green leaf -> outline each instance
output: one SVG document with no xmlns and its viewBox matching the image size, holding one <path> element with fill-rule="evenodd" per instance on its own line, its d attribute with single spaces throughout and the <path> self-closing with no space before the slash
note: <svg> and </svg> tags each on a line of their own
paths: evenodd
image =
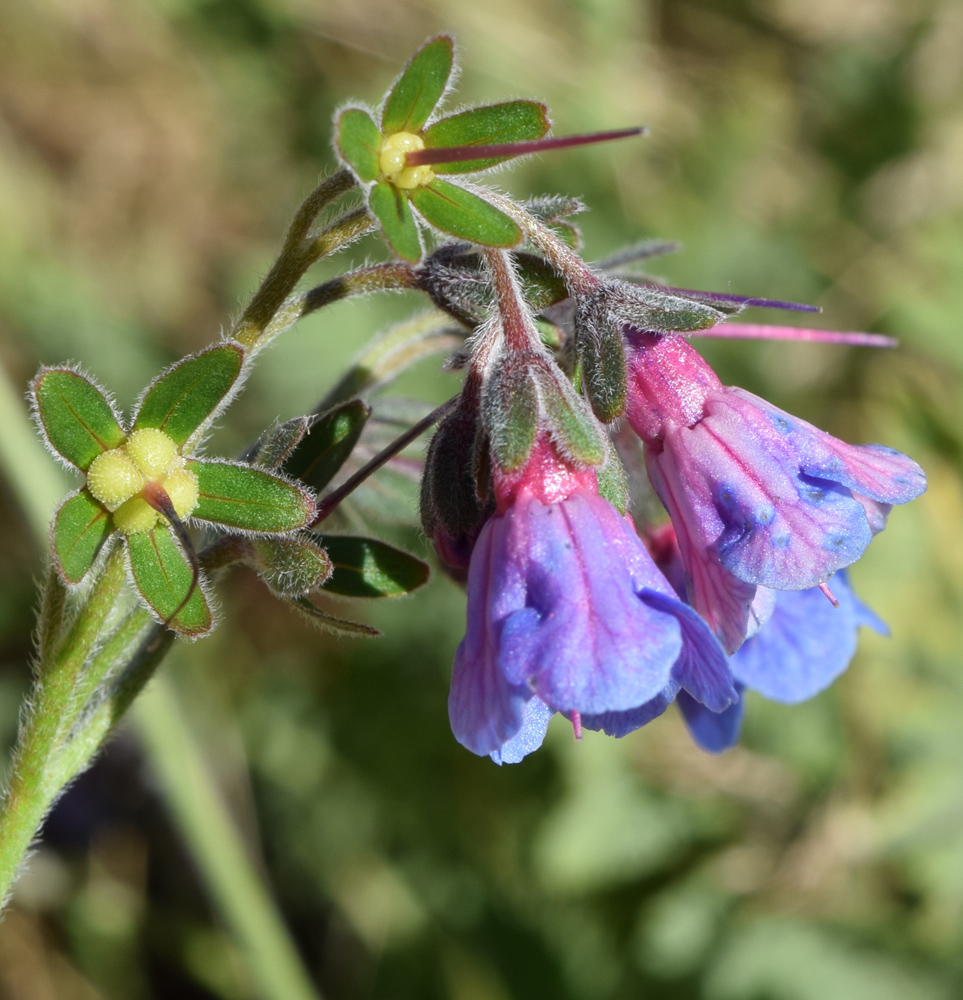
<svg viewBox="0 0 963 1000">
<path fill-rule="evenodd" d="M 127 539 L 130 567 L 134 582 L 142 598 L 157 618 L 182 635 L 196 637 L 206 634 L 213 628 L 213 617 L 200 583 L 192 589 L 193 573 L 190 563 L 175 542 L 169 530 L 162 527 L 149 532 L 129 535 Z"/>
<path fill-rule="evenodd" d="M 587 465 L 599 465 L 605 460 L 607 452 L 606 435 L 582 399 L 563 375 L 556 376 L 546 369 L 537 369 L 536 382 L 545 416 L 553 439 L 565 457 L 575 462 Z"/>
<path fill-rule="evenodd" d="M 379 172 L 379 157 L 382 140 L 382 134 L 368 113 L 359 108 L 349 108 L 342 112 L 337 119 L 336 128 L 338 150 L 343 160 L 350 166 L 361 181 L 367 183 L 376 179 Z"/>
<path fill-rule="evenodd" d="M 505 214 L 475 194 L 455 185 L 437 178 L 428 185 L 413 189 L 409 193 L 413 205 L 429 223 L 446 234 L 484 246 L 499 247 L 513 247 L 521 241 L 522 233 L 518 226 Z"/>
<path fill-rule="evenodd" d="M 244 465 L 215 461 L 191 461 L 186 467 L 197 475 L 199 488 L 199 501 L 191 517 L 242 530 L 271 533 L 293 531 L 309 524 L 315 513 L 314 503 L 307 491 L 269 472 Z"/>
<path fill-rule="evenodd" d="M 369 209 L 381 225 L 385 238 L 394 252 L 403 259 L 415 263 L 420 260 L 422 252 L 421 240 L 417 225 L 414 220 L 406 195 L 389 183 L 383 181 L 374 185 L 369 194 Z"/>
<path fill-rule="evenodd" d="M 380 631 L 370 626 L 340 618 L 324 611 L 305 597 L 299 597 L 290 601 L 291 606 L 316 626 L 324 630 L 335 634 L 353 636 L 376 637 L 381 635 Z"/>
<path fill-rule="evenodd" d="M 459 147 L 536 140 L 542 138 L 550 128 L 546 106 L 538 102 L 519 100 L 475 108 L 443 118 L 429 127 L 424 133 L 423 138 L 427 148 Z M 435 173 L 467 173 L 482 170 L 512 158 L 508 155 L 492 158 L 433 165 Z"/>
<path fill-rule="evenodd" d="M 85 377 L 70 369 L 46 368 L 40 371 L 32 383 L 31 392 L 41 427 L 52 448 L 66 460 L 84 472 L 98 455 L 121 444 L 124 439 L 124 433 L 110 403 L 101 390 Z"/>
<path fill-rule="evenodd" d="M 159 429 L 169 436 L 179 445 L 183 445 L 191 436 L 217 409 L 236 383 L 240 375 L 245 351 L 238 345 L 226 342 L 178 362 L 163 373 L 149 386 L 139 406 L 134 426 L 134 430 L 146 427 Z"/>
<path fill-rule="evenodd" d="M 421 130 L 444 93 L 453 65 L 453 40 L 445 35 L 430 39 L 411 59 L 395 83 L 386 100 L 382 114 L 382 132 L 388 135 L 402 131 L 416 133 Z"/>
<path fill-rule="evenodd" d="M 528 459 L 537 434 L 539 410 L 538 396 L 527 365 L 511 362 L 516 367 L 508 368 L 504 363 L 489 376 L 482 402 L 484 416 L 483 425 L 488 428 L 491 450 L 499 466 L 506 471 L 519 470 Z"/>
<path fill-rule="evenodd" d="M 627 391 L 627 382 L 624 351 L 620 326 L 601 308 L 591 308 L 591 304 L 576 318 L 577 344 L 581 366 L 582 385 L 595 413 L 603 423 L 609 423 L 621 415 L 625 408 Z"/>
<path fill-rule="evenodd" d="M 336 406 L 317 417 L 284 465 L 284 471 L 293 478 L 298 479 L 317 490 L 326 486 L 351 454 L 371 413 L 371 409 L 360 400 L 355 399 Z"/>
<path fill-rule="evenodd" d="M 108 513 L 85 489 L 64 501 L 54 516 L 52 541 L 54 554 L 60 574 L 68 584 L 77 584 L 81 582 L 93 564 L 102 546 L 111 533 L 112 527 Z"/>
<path fill-rule="evenodd" d="M 319 537 L 333 566 L 333 573 L 324 586 L 326 591 L 349 597 L 390 597 L 403 595 L 423 585 L 429 577 L 429 567 L 425 562 L 397 548 L 373 539 L 352 536 L 324 535 Z"/>
<path fill-rule="evenodd" d="M 253 539 L 251 545 L 253 556 L 252 562 L 261 578 L 276 596 L 286 598 L 302 596 L 322 586 L 332 572 L 332 564 L 325 551 L 305 535 L 291 537 Z"/>
</svg>

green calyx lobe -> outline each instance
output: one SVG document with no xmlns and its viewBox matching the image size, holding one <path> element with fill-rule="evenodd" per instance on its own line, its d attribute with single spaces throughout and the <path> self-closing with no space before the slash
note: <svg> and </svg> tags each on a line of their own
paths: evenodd
<svg viewBox="0 0 963 1000">
<path fill-rule="evenodd" d="M 385 237 L 394 252 L 403 259 L 413 263 L 420 261 L 422 250 L 421 239 L 406 194 L 385 180 L 373 185 L 368 198 L 368 207 L 381 225 Z"/>
<path fill-rule="evenodd" d="M 536 140 L 542 138 L 550 128 L 546 106 L 537 102 L 519 100 L 475 108 L 441 119 L 425 130 L 423 137 L 427 148 L 461 147 Z M 512 158 L 507 156 L 449 163 L 436 164 L 433 168 L 436 173 L 468 173 L 486 169 Z"/>
<path fill-rule="evenodd" d="M 182 445 L 214 414 L 240 377 L 245 352 L 239 345 L 227 343 L 211 348 L 177 363 L 159 376 L 147 390 L 141 402 L 134 425 L 134 430 L 149 427 L 161 430 L 177 444 Z"/>
<path fill-rule="evenodd" d="M 355 399 L 336 406 L 317 417 L 284 463 L 284 472 L 316 490 L 322 490 L 330 481 L 350 455 L 358 441 L 371 412 L 370 408 L 360 400 Z"/>
<path fill-rule="evenodd" d="M 83 472 L 101 452 L 117 447 L 124 439 L 124 433 L 106 397 L 89 379 L 69 369 L 42 369 L 33 382 L 31 391 L 41 425 L 47 439 L 55 451 Z"/>
<path fill-rule="evenodd" d="M 451 37 L 442 35 L 430 40 L 418 50 L 408 63 L 387 97 L 382 114 L 382 132 L 389 135 L 398 132 L 419 132 L 424 126 L 444 93 L 453 67 L 454 47 Z"/>
<path fill-rule="evenodd" d="M 384 597 L 401 596 L 423 585 L 428 580 L 429 568 L 426 563 L 397 548 L 373 539 L 349 536 L 323 535 L 319 539 L 331 561 L 333 572 L 325 584 L 325 591 L 348 597 Z"/>
<path fill-rule="evenodd" d="M 310 495 L 299 487 L 261 469 L 226 462 L 208 461 L 187 462 L 187 468 L 197 476 L 199 493 L 197 506 L 192 513 L 194 517 L 240 530 L 265 533 L 293 531 L 306 526 L 314 516 L 315 508 Z"/>
<path fill-rule="evenodd" d="M 479 196 L 456 185 L 437 178 L 427 185 L 411 190 L 409 194 L 412 203 L 425 220 L 436 228 L 449 235 L 485 246 L 507 248 L 517 245 L 522 239 L 521 230 L 510 218 Z"/>
<path fill-rule="evenodd" d="M 253 555 L 251 561 L 262 579 L 276 597 L 293 598 L 307 594 L 323 585 L 332 572 L 332 563 L 326 552 L 305 534 L 293 537 L 253 539 L 250 544 Z"/>
<path fill-rule="evenodd" d="M 152 531 L 132 535 L 127 538 L 128 555 L 133 581 L 142 598 L 157 617 L 181 634 L 190 637 L 199 637 L 210 631 L 213 626 L 213 616 L 200 586 L 194 584 L 192 567 L 166 528 L 159 528 Z"/>
<path fill-rule="evenodd" d="M 52 538 L 54 556 L 63 579 L 69 584 L 74 585 L 80 583 L 92 566 L 101 548 L 111 533 L 112 528 L 108 513 L 85 489 L 63 501 L 54 518 Z"/>
<path fill-rule="evenodd" d="M 336 128 L 338 150 L 345 161 L 354 171 L 362 182 L 369 183 L 377 178 L 379 171 L 379 156 L 382 140 L 381 132 L 368 113 L 362 109 L 350 108 L 342 112 L 337 121 Z"/>
<path fill-rule="evenodd" d="M 607 454 L 607 440 L 603 430 L 572 386 L 564 377 L 547 369 L 538 369 L 535 374 L 542 409 L 553 440 L 564 457 L 578 464 L 597 466 L 604 462 Z"/>
<path fill-rule="evenodd" d="M 488 431 L 489 443 L 493 457 L 502 470 L 510 472 L 522 468 L 530 455 L 538 431 L 539 400 L 535 385 L 527 364 L 523 360 L 511 358 L 494 371 L 486 384 L 482 404 L 485 417 L 483 422 Z"/>
</svg>

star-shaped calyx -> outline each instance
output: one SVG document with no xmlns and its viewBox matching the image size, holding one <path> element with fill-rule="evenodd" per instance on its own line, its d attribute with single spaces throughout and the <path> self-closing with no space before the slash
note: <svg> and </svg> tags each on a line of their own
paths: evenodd
<svg viewBox="0 0 963 1000">
<path fill-rule="evenodd" d="M 287 535 L 310 524 L 316 510 L 313 496 L 306 488 L 276 473 L 241 463 L 195 457 L 214 419 L 227 406 L 243 378 L 245 351 L 240 345 L 227 341 L 178 362 L 164 372 L 144 391 L 128 429 L 110 399 L 88 376 L 68 367 L 42 368 L 31 385 L 31 396 L 40 429 L 49 448 L 67 464 L 86 476 L 84 487 L 67 497 L 53 517 L 52 551 L 59 574 L 68 586 L 82 583 L 110 541 L 118 539 L 125 545 L 131 580 L 146 607 L 160 620 L 183 635 L 193 637 L 205 634 L 214 626 L 205 580 L 199 573 L 181 522 L 190 519 L 257 536 Z"/>
</svg>

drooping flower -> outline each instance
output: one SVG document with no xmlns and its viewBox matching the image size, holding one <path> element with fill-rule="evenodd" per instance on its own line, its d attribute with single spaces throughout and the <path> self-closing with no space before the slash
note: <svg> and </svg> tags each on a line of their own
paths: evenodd
<svg viewBox="0 0 963 1000">
<path fill-rule="evenodd" d="M 751 635 L 728 661 L 738 698 L 718 712 L 702 703 L 673 680 L 655 698 L 619 719 L 605 719 L 600 727 L 611 735 L 621 736 L 661 716 L 675 700 L 694 742 L 709 752 L 719 753 L 738 742 L 745 707 L 744 692 L 750 688 L 770 700 L 790 705 L 804 701 L 824 690 L 846 670 L 855 655 L 859 628 L 865 626 L 887 636 L 887 626 L 855 596 L 844 571 L 839 571 L 828 581 L 835 604 L 820 587 L 797 591 L 775 591 L 759 587 L 754 601 Z M 647 542 L 656 564 L 681 597 L 685 595 L 685 574 L 674 531 L 670 523 L 648 534 Z"/>
<path fill-rule="evenodd" d="M 908 502 L 925 491 L 925 474 L 915 462 L 898 452 L 878 445 L 851 446 L 739 388 L 723 386 L 713 371 L 683 337 L 647 333 L 625 327 L 628 374 L 627 418 L 644 443 L 647 472 L 676 529 L 691 602 L 732 654 L 747 636 L 758 587 L 794 592 L 814 588 L 857 560 L 885 523 L 891 505 Z"/>
<path fill-rule="evenodd" d="M 565 713 L 578 727 L 636 729 L 635 713 L 672 684 L 685 688 L 701 703 L 718 712 L 737 699 L 723 652 L 699 616 L 678 598 L 655 565 L 629 521 L 597 493 L 596 472 L 562 460 L 546 434 L 539 436 L 523 469 L 511 474 L 495 468 L 493 480 L 497 510 L 483 528 L 472 553 L 468 581 L 467 633 L 456 654 L 448 709 L 455 738 L 474 753 L 491 755 L 499 762 L 515 762 L 540 744 L 552 712 Z"/>
</svg>

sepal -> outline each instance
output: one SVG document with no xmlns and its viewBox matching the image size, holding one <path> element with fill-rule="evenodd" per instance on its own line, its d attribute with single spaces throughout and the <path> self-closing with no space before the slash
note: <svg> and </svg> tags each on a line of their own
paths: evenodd
<svg viewBox="0 0 963 1000">
<path fill-rule="evenodd" d="M 168 527 L 160 527 L 149 532 L 133 534 L 127 538 L 128 562 L 132 580 L 145 606 L 160 621 L 187 638 L 198 638 L 210 632 L 214 625 L 214 618 L 205 594 L 203 577 L 196 581 L 190 562 L 178 546 Z"/>
<path fill-rule="evenodd" d="M 280 424 L 275 425 L 265 432 L 261 439 L 246 457 L 251 464 L 270 470 L 276 470 L 284 464 L 304 437 L 312 423 L 312 418 L 308 416 L 300 416 Z"/>
<path fill-rule="evenodd" d="M 261 533 L 288 533 L 307 526 L 316 514 L 314 500 L 308 490 L 275 474 L 249 466 L 225 461 L 194 460 L 188 463 L 186 467 L 198 477 L 199 502 L 191 514 L 194 518 L 237 530 Z"/>
<path fill-rule="evenodd" d="M 578 395 L 566 377 L 553 365 L 545 364 L 532 367 L 542 411 L 553 440 L 563 457 L 576 464 L 598 466 L 605 460 L 607 451 L 606 435 L 584 402 Z"/>
<path fill-rule="evenodd" d="M 454 46 L 452 38 L 442 35 L 430 39 L 412 57 L 393 85 L 385 101 L 381 118 L 381 131 L 389 135 L 398 132 L 418 133 L 428 121 L 436 106 L 444 95 L 452 72 L 454 60 Z"/>
<path fill-rule="evenodd" d="M 332 563 L 325 550 L 306 535 L 297 535 L 292 537 L 274 538 L 257 538 L 250 541 L 251 555 L 249 561 L 271 592 L 279 598 L 294 598 L 303 596 L 323 586 L 332 573 Z"/>
<path fill-rule="evenodd" d="M 606 300 L 599 296 L 585 298 L 578 303 L 575 321 L 576 346 L 579 354 L 583 387 L 597 417 L 605 424 L 617 419 L 624 411 L 627 393 L 627 381 L 624 350 L 620 329 L 611 317 Z"/>
<path fill-rule="evenodd" d="M 386 240 L 393 251 L 404 260 L 415 263 L 421 259 L 422 251 L 421 237 L 406 194 L 385 180 L 373 185 L 368 197 L 368 207 L 380 224 Z"/>
<path fill-rule="evenodd" d="M 301 481 L 316 490 L 321 490 L 328 484 L 352 453 L 371 414 L 371 409 L 362 400 L 354 399 L 331 408 L 314 419 L 283 465 L 284 473 Z"/>
<path fill-rule="evenodd" d="M 455 184 L 437 178 L 428 184 L 411 190 L 409 194 L 412 203 L 423 218 L 432 226 L 444 233 L 480 245 L 499 248 L 509 248 L 517 245 L 522 239 L 522 232 L 513 220 L 478 195 Z"/>
<path fill-rule="evenodd" d="M 183 446 L 212 420 L 227 403 L 240 382 L 245 354 L 244 349 L 236 343 L 225 342 L 179 361 L 166 370 L 150 384 L 139 401 L 132 429 L 154 428 L 162 431 L 179 446 Z"/>
<path fill-rule="evenodd" d="M 509 355 L 501 360 L 487 379 L 482 397 L 482 418 L 494 460 L 503 471 L 510 472 L 522 468 L 528 459 L 536 437 L 539 415 L 539 398 L 529 365 L 523 357 Z"/>
<path fill-rule="evenodd" d="M 365 624 L 355 622 L 335 616 L 323 610 L 313 603 L 306 597 L 298 597 L 289 602 L 290 606 L 313 625 L 320 629 L 334 634 L 355 637 L 379 637 L 382 633 L 377 629 Z"/>
<path fill-rule="evenodd" d="M 379 156 L 382 140 L 381 132 L 367 111 L 360 108 L 347 108 L 338 115 L 335 126 L 337 150 L 341 158 L 362 183 L 369 183 L 377 179 L 379 172 Z"/>
<path fill-rule="evenodd" d="M 84 489 L 67 497 L 55 513 L 52 524 L 52 551 L 60 577 L 70 586 L 81 583 L 95 562 L 112 529 L 110 518 L 105 508 L 94 499 L 87 490 Z"/>
<path fill-rule="evenodd" d="M 442 118 L 425 130 L 423 137 L 426 148 L 463 147 L 540 139 L 547 133 L 551 125 L 546 105 L 525 99 L 496 104 L 478 107 Z M 435 173 L 469 173 L 484 170 L 510 159 L 510 155 L 434 165 Z"/>
<path fill-rule="evenodd" d="M 117 447 L 125 438 L 119 417 L 107 395 L 89 378 L 70 368 L 42 368 L 33 381 L 30 390 L 30 397 L 39 427 L 48 446 L 67 463 L 85 472 L 95 458 L 104 451 Z"/>
</svg>

